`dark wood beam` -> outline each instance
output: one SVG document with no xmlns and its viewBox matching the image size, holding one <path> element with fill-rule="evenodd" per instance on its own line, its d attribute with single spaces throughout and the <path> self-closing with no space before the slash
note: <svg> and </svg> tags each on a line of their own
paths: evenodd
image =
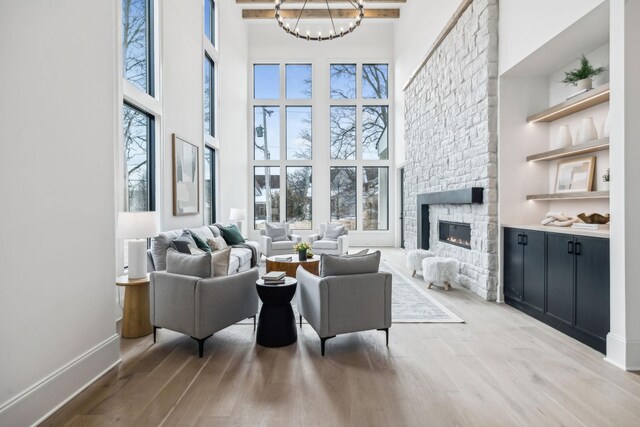
<svg viewBox="0 0 640 427">
<path fill-rule="evenodd" d="M 365 9 L 365 19 L 395 19 L 400 17 L 400 9 Z M 242 14 L 243 18 L 248 19 L 275 19 L 275 14 L 274 9 L 243 9 Z M 301 19 L 326 19 L 330 18 L 328 9 L 304 9 Z M 331 16 L 335 19 L 354 19 L 358 16 L 356 9 L 331 9 Z M 297 19 L 301 12 L 299 9 L 281 9 L 281 16 L 286 19 Z"/>
<path fill-rule="evenodd" d="M 236 4 L 249 5 L 274 4 L 274 0 L 236 0 Z M 380 3 L 397 4 L 401 4 L 406 3 L 407 0 L 366 0 L 366 4 Z M 292 4 L 304 4 L 306 0 L 287 0 L 286 3 L 287 5 Z M 326 4 L 326 0 L 307 0 L 307 4 Z M 327 0 L 331 3 L 344 3 L 348 4 L 350 2 L 347 0 Z"/>
</svg>

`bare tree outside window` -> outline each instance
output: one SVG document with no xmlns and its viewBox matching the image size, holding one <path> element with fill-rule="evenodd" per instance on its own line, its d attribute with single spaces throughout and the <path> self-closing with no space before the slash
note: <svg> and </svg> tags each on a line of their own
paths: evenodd
<svg viewBox="0 0 640 427">
<path fill-rule="evenodd" d="M 148 0 L 122 0 L 123 32 L 123 75 L 130 82 L 142 90 L 149 93 L 151 92 L 149 75 L 150 71 L 149 60 L 149 19 L 150 13 Z"/>
<path fill-rule="evenodd" d="M 388 106 L 363 106 L 362 141 L 363 159 L 368 160 L 386 160 L 389 158 L 388 147 Z"/>
<path fill-rule="evenodd" d="M 150 210 L 149 162 L 150 127 L 152 122 L 148 115 L 125 104 L 123 110 L 124 150 L 127 175 L 127 206 L 129 211 L 146 211 Z"/>
<path fill-rule="evenodd" d="M 366 99 L 388 99 L 388 64 L 364 64 L 362 68 L 362 97 Z"/>
<path fill-rule="evenodd" d="M 280 222 L 280 167 L 254 167 L 254 229 L 264 229 L 264 222 Z"/>
<path fill-rule="evenodd" d="M 330 167 L 330 188 L 331 206 L 330 217 L 332 222 L 339 222 L 348 229 L 357 229 L 357 223 L 356 217 L 357 213 L 357 167 Z"/>
<path fill-rule="evenodd" d="M 340 159 L 344 160 L 356 158 L 356 106 L 332 106 L 330 109 L 330 141 L 331 159 Z"/>
<path fill-rule="evenodd" d="M 356 64 L 332 64 L 330 67 L 330 94 L 332 99 L 356 99 Z"/>
<path fill-rule="evenodd" d="M 388 167 L 363 167 L 363 230 L 388 230 Z"/>
<path fill-rule="evenodd" d="M 286 172 L 286 219 L 291 225 L 291 229 L 303 229 L 308 230 L 312 228 L 312 166 L 304 167 L 287 167 Z"/>
</svg>

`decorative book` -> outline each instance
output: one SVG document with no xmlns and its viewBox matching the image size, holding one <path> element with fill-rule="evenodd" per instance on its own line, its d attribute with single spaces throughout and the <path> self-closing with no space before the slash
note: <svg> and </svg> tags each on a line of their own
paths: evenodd
<svg viewBox="0 0 640 427">
<path fill-rule="evenodd" d="M 286 273 L 281 271 L 272 271 L 262 276 L 263 281 L 280 281 L 285 278 Z"/>
<path fill-rule="evenodd" d="M 291 256 L 283 257 L 279 256 L 274 258 L 274 261 L 279 262 L 288 262 L 292 261 L 292 257 Z"/>
</svg>

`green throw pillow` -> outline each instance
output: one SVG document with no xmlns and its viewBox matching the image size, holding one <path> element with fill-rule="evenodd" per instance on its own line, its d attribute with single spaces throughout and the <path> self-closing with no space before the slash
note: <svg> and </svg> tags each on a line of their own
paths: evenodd
<svg viewBox="0 0 640 427">
<path fill-rule="evenodd" d="M 240 244 L 245 242 L 245 240 L 238 229 L 235 225 L 231 225 L 227 227 L 219 226 L 220 232 L 221 230 L 221 235 L 228 245 L 235 245 Z"/>
<path fill-rule="evenodd" d="M 212 251 L 208 244 L 200 237 L 196 234 L 192 232 L 190 232 L 191 236 L 195 242 L 197 247 L 202 250 L 208 253 L 211 253 Z"/>
</svg>

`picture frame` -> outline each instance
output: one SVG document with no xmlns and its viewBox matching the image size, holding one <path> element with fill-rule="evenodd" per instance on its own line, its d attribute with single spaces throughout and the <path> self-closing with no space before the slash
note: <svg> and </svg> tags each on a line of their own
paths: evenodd
<svg viewBox="0 0 640 427">
<path fill-rule="evenodd" d="M 195 215 L 199 214 L 199 167 L 200 163 L 199 158 L 199 147 L 178 136 L 174 133 L 172 137 L 173 190 L 173 212 L 174 216 L 182 216 Z"/>
<path fill-rule="evenodd" d="M 556 176 L 555 193 L 565 193 L 586 192 L 591 191 L 593 183 L 593 179 L 595 167 L 595 156 L 591 156 L 576 159 L 566 160 L 558 163 Z"/>
</svg>

